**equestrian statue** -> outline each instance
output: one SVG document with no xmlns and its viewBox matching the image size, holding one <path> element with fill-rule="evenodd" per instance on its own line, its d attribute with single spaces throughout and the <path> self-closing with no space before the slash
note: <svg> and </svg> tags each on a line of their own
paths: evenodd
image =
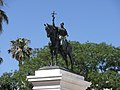
<svg viewBox="0 0 120 90">
<path fill-rule="evenodd" d="M 50 38 L 49 48 L 50 50 L 52 62 L 51 65 L 53 65 L 53 60 L 55 56 L 56 61 L 55 65 L 58 65 L 57 60 L 57 55 L 60 54 L 65 61 L 66 65 L 67 69 L 69 65 L 68 64 L 68 58 L 66 57 L 69 57 L 70 62 L 71 66 L 71 70 L 73 70 L 73 60 L 72 51 L 72 47 L 69 42 L 68 42 L 66 38 L 68 35 L 67 31 L 64 27 L 64 23 L 63 21 L 60 25 L 60 27 L 55 26 L 55 21 L 54 23 L 56 13 L 54 11 L 52 14 L 52 25 L 48 24 L 49 23 L 45 24 L 44 23 L 46 34 L 47 32 L 47 37 Z"/>
</svg>

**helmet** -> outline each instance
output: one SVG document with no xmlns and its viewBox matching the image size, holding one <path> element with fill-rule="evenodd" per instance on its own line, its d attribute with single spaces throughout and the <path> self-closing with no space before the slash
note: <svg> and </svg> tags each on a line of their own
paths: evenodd
<svg viewBox="0 0 120 90">
<path fill-rule="evenodd" d="M 63 22 L 59 25 L 64 25 L 64 22 Z"/>
</svg>

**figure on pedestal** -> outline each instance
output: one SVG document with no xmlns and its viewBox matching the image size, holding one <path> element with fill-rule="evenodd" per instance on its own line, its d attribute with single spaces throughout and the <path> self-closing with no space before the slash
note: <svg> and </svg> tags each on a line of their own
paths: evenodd
<svg viewBox="0 0 120 90">
<path fill-rule="evenodd" d="M 56 61 L 55 65 L 58 65 L 57 60 L 57 54 L 61 54 L 61 55 L 65 61 L 67 67 L 68 69 L 68 61 L 67 57 L 68 55 L 70 60 L 71 66 L 71 71 L 73 68 L 73 62 L 72 51 L 72 47 L 68 42 L 66 38 L 68 35 L 67 31 L 64 27 L 64 23 L 62 22 L 60 25 L 60 27 L 55 26 L 55 23 L 54 22 L 56 13 L 54 11 L 52 14 L 52 25 L 48 24 L 49 23 L 45 24 L 44 24 L 48 39 L 49 37 L 50 39 L 49 47 L 50 49 L 51 57 L 52 61 L 51 65 L 55 64 L 53 62 L 54 57 L 56 57 Z"/>
</svg>

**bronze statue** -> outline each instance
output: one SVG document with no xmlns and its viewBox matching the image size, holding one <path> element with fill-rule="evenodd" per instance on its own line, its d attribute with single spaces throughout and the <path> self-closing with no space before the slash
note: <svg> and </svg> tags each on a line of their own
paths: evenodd
<svg viewBox="0 0 120 90">
<path fill-rule="evenodd" d="M 68 69 L 68 62 L 67 57 L 68 55 L 71 63 L 71 69 L 73 69 L 73 63 L 72 50 L 72 46 L 70 45 L 65 37 L 69 35 L 68 34 L 65 28 L 64 27 L 64 23 L 59 24 L 62 25 L 60 27 L 56 27 L 54 22 L 55 16 L 54 17 L 55 13 L 54 11 L 52 14 L 53 19 L 52 20 L 53 25 L 48 24 L 44 24 L 48 39 L 49 37 L 51 42 L 50 44 L 49 42 L 49 46 L 51 55 L 52 62 L 51 65 L 53 65 L 53 58 L 56 57 L 56 63 L 54 64 L 58 65 L 57 60 L 57 55 L 58 53 L 61 54 L 61 55 L 65 61 L 67 67 Z"/>
</svg>

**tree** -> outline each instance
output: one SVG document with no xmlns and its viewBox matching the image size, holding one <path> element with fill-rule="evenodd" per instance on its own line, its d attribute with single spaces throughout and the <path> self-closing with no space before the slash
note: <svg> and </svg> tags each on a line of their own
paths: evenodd
<svg viewBox="0 0 120 90">
<path fill-rule="evenodd" d="M 105 88 L 111 88 L 114 90 L 119 90 L 120 88 L 120 82 L 119 80 L 120 76 L 119 71 L 120 73 L 120 47 L 115 47 L 111 45 L 107 45 L 106 43 L 99 43 L 101 44 L 87 42 L 87 43 L 82 44 L 78 42 L 74 41 L 73 41 L 71 42 L 70 42 L 73 48 L 73 55 L 75 60 L 74 61 L 74 65 L 73 69 L 74 73 L 76 73 L 85 77 L 85 80 L 92 82 L 92 84 L 90 88 L 88 88 L 88 90 L 92 90 L 93 89 L 98 90 L 102 90 Z M 23 64 L 23 67 L 26 68 L 26 74 L 34 74 L 34 71 L 39 69 L 41 67 L 45 66 L 49 66 L 50 64 L 50 60 L 51 60 L 50 56 L 49 49 L 46 45 L 44 48 L 39 49 L 35 49 L 30 61 Z M 58 58 L 59 62 L 58 60 L 60 66 L 65 67 L 65 63 L 61 56 L 59 56 Z"/>
<path fill-rule="evenodd" d="M 18 39 L 14 41 L 15 40 L 11 41 L 11 47 L 8 51 L 8 53 L 11 53 L 12 54 L 12 58 L 15 58 L 19 63 L 19 73 L 18 71 L 19 75 L 19 80 L 20 78 L 19 82 L 19 86 L 20 90 L 21 90 L 22 78 L 22 71 L 23 71 L 22 67 L 23 61 L 29 58 L 30 58 L 30 56 L 32 53 L 32 48 L 28 47 L 28 43 L 30 43 L 30 40 L 29 40 L 22 38 L 18 38 Z"/>
<path fill-rule="evenodd" d="M 15 79 L 13 75 L 14 75 L 15 71 L 14 73 L 11 72 L 7 73 L 8 72 L 4 73 L 3 74 L 0 78 L 0 90 L 14 90 L 15 89 L 17 85 L 15 84 L 17 84 L 17 80 Z"/>
<path fill-rule="evenodd" d="M 0 33 L 3 31 L 2 24 L 4 20 L 8 25 L 8 17 L 5 12 L 1 9 L 0 10 Z M 3 0 L 0 0 L 0 6 L 3 6 L 4 4 Z"/>
<path fill-rule="evenodd" d="M 23 38 L 18 38 L 18 39 L 14 41 L 15 40 L 11 41 L 11 49 L 7 50 L 9 51 L 7 52 L 12 54 L 12 58 L 14 58 L 19 61 L 19 66 L 23 65 L 22 64 L 22 61 L 26 58 L 28 57 L 29 58 L 31 54 L 32 50 L 32 48 L 28 47 L 28 43 L 31 41 Z"/>
<path fill-rule="evenodd" d="M 85 77 L 85 81 L 86 80 L 93 83 L 92 84 L 91 87 L 86 90 L 94 90 L 92 89 L 98 90 L 102 90 L 105 88 L 112 88 L 112 90 L 119 90 L 120 88 L 120 68 L 120 47 L 117 47 L 103 43 L 98 44 L 96 43 L 91 43 L 89 42 L 81 44 L 81 43 L 74 41 L 72 41 L 70 42 L 73 48 L 73 58 L 75 59 L 74 61 L 74 65 L 73 69 L 74 73 L 76 73 Z M 20 70 L 13 75 L 15 79 L 19 82 L 19 73 L 22 73 L 21 77 L 24 77 L 22 78 L 21 78 L 24 83 L 25 81 L 25 90 L 31 90 L 30 86 L 32 85 L 26 81 L 26 76 L 29 75 L 33 75 L 35 71 L 42 67 L 46 66 L 50 66 L 51 61 L 50 54 L 48 46 L 44 46 L 43 48 L 38 49 L 34 49 L 32 54 L 29 60 L 24 60 L 24 63 L 22 63 L 21 72 L 20 71 Z M 58 57 L 59 66 L 61 66 L 65 68 L 65 63 L 61 56 L 59 54 Z"/>
</svg>

